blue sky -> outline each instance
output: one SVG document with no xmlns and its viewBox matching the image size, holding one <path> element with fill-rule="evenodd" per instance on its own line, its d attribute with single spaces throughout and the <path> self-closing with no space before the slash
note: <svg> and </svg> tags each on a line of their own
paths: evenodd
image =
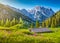
<svg viewBox="0 0 60 43">
<path fill-rule="evenodd" d="M 51 8 L 56 12 L 56 11 L 60 10 L 60 0 L 0 0 L 0 4 L 1 3 L 12 6 L 16 8 L 23 9 L 23 8 L 27 9 L 31 9 L 36 6 L 37 6 L 37 5 L 46 7 Z"/>
</svg>

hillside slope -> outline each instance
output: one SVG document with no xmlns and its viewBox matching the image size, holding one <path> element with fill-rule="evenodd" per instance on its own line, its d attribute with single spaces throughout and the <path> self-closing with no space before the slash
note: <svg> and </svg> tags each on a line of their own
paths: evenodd
<svg viewBox="0 0 60 43">
<path fill-rule="evenodd" d="M 42 22 L 42 26 L 44 23 L 45 27 L 59 27 L 60 25 L 60 11 L 59 11 L 57 12 L 53 15 L 53 16 Z"/>
<path fill-rule="evenodd" d="M 27 21 L 32 22 L 32 18 L 31 20 L 28 16 L 25 16 L 25 15 L 15 11 L 9 7 L 5 5 L 1 4 L 0 5 L 0 21 L 1 19 L 6 20 L 7 18 L 11 20 L 14 18 L 18 19 L 17 20 L 21 17 L 23 20 Z"/>
</svg>

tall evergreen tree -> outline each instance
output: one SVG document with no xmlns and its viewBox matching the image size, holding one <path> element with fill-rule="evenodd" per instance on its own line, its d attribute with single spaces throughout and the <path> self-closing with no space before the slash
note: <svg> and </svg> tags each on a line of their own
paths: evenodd
<svg viewBox="0 0 60 43">
<path fill-rule="evenodd" d="M 42 28 L 46 27 L 45 26 L 45 22 L 42 22 Z"/>
<path fill-rule="evenodd" d="M 34 28 L 34 26 L 32 22 L 31 24 L 31 28 Z"/>
<path fill-rule="evenodd" d="M 10 24 L 11 26 L 16 25 L 16 19 L 14 17 Z"/>
<path fill-rule="evenodd" d="M 54 20 L 52 18 L 51 28 L 54 28 L 55 27 L 54 22 Z"/>
<path fill-rule="evenodd" d="M 4 26 L 9 27 L 10 27 L 10 20 L 8 19 L 7 18 Z"/>
<path fill-rule="evenodd" d="M 47 20 L 45 21 L 46 27 L 47 29 L 49 26 L 49 21 Z"/>
<path fill-rule="evenodd" d="M 40 24 L 38 20 L 36 20 L 36 28 L 39 28 L 40 26 Z"/>
<path fill-rule="evenodd" d="M 1 19 L 0 21 L 0 27 L 1 25 Z"/>
<path fill-rule="evenodd" d="M 4 26 L 4 20 L 2 18 L 1 22 L 1 26 Z"/>
<path fill-rule="evenodd" d="M 19 24 L 23 25 L 24 24 L 22 18 L 19 19 Z"/>
</svg>

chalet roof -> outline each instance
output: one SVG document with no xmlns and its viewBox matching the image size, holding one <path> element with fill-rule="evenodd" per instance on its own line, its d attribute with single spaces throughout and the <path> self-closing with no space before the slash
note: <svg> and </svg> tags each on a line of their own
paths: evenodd
<svg viewBox="0 0 60 43">
<path fill-rule="evenodd" d="M 32 32 L 52 32 L 50 29 L 46 28 L 33 28 L 29 30 Z"/>
</svg>

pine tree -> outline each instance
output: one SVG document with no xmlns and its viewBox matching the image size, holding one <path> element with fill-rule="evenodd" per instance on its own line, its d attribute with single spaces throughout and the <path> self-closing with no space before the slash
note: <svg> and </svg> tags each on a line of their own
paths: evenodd
<svg viewBox="0 0 60 43">
<path fill-rule="evenodd" d="M 10 20 L 6 19 L 5 27 L 6 25 L 6 27 L 10 27 Z"/>
<path fill-rule="evenodd" d="M 46 27 L 45 26 L 45 23 L 43 21 L 42 23 L 42 28 Z"/>
<path fill-rule="evenodd" d="M 25 24 L 24 23 L 21 17 L 19 20 L 19 23 L 23 28 Z"/>
<path fill-rule="evenodd" d="M 56 28 L 57 24 L 56 17 L 54 21 L 55 26 Z"/>
<path fill-rule="evenodd" d="M 14 17 L 10 24 L 11 26 L 16 25 L 16 19 Z"/>
<path fill-rule="evenodd" d="M 0 27 L 1 25 L 1 19 L 0 21 Z"/>
<path fill-rule="evenodd" d="M 38 20 L 36 20 L 36 28 L 39 28 L 40 26 L 40 24 Z"/>
<path fill-rule="evenodd" d="M 19 24 L 23 24 L 23 21 L 20 17 L 19 22 Z"/>
<path fill-rule="evenodd" d="M 1 26 L 4 26 L 4 20 L 2 18 L 1 22 Z"/>
<path fill-rule="evenodd" d="M 32 22 L 31 24 L 31 28 L 34 28 L 34 26 Z"/>
<path fill-rule="evenodd" d="M 54 20 L 52 18 L 51 28 L 54 28 L 55 27 L 54 22 Z"/>
<path fill-rule="evenodd" d="M 49 21 L 47 20 L 45 21 L 46 27 L 47 29 L 49 26 Z"/>
<path fill-rule="evenodd" d="M 20 22 L 16 19 L 15 21 L 17 25 L 19 23 Z"/>
<path fill-rule="evenodd" d="M 51 25 L 51 19 L 49 17 L 48 21 L 49 23 L 49 28 Z"/>
</svg>

